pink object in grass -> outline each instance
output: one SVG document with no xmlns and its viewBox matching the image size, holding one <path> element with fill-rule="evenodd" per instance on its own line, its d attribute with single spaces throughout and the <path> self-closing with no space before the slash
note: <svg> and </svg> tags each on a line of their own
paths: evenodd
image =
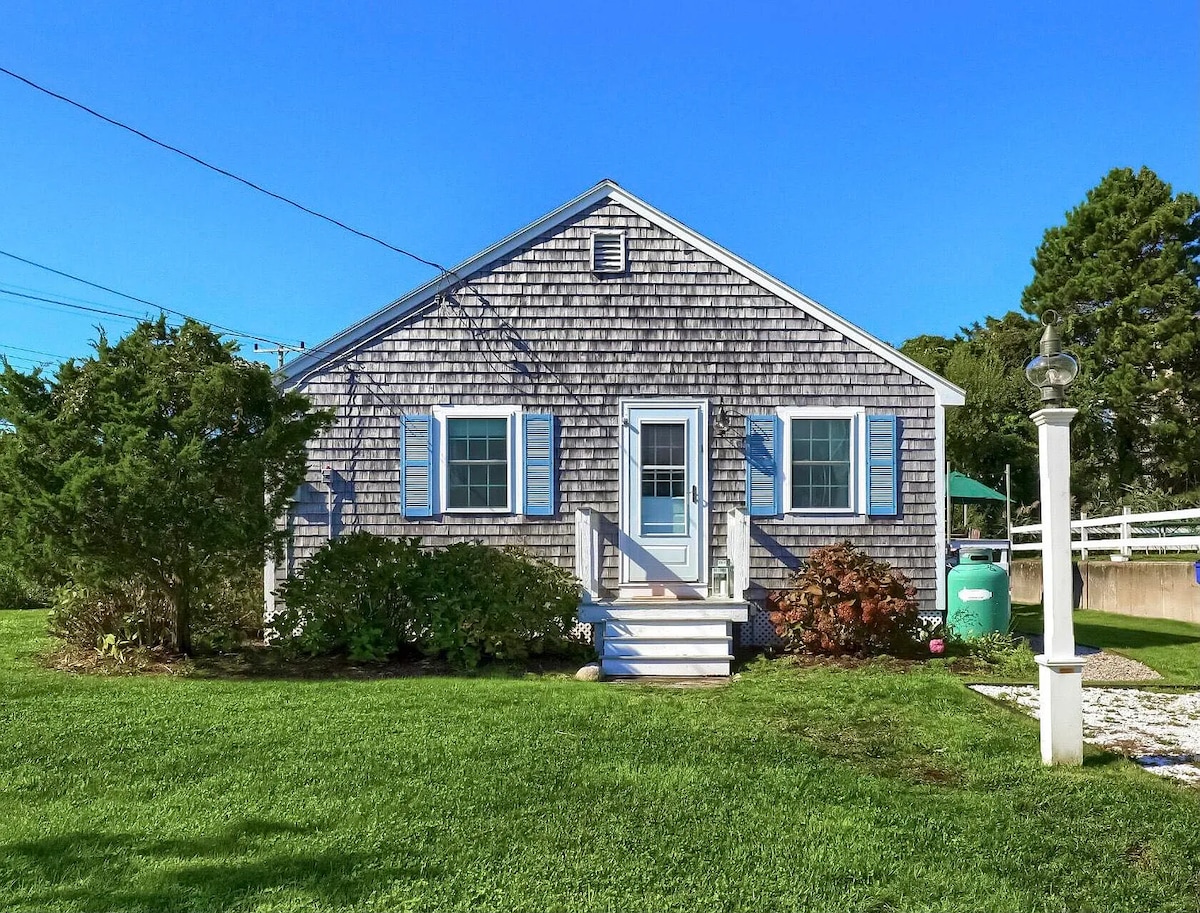
<svg viewBox="0 0 1200 913">
<path fill-rule="evenodd" d="M 928 645 L 931 654 L 940 654 L 944 653 L 945 647 L 944 639 L 931 639 Z"/>
</svg>

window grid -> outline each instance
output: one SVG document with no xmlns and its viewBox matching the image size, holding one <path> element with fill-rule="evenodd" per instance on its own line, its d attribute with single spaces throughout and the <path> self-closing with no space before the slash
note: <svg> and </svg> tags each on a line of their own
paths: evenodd
<svg viewBox="0 0 1200 913">
<path fill-rule="evenodd" d="M 639 425 L 641 469 L 642 519 L 642 535 L 676 535 L 686 533 L 686 426 L 681 423 L 666 423 L 644 422 Z"/>
<path fill-rule="evenodd" d="M 447 418 L 447 508 L 452 509 L 507 509 L 509 497 L 509 419 L 503 418 Z"/>
<path fill-rule="evenodd" d="M 792 509 L 847 509 L 851 508 L 852 422 L 850 418 L 792 418 L 791 423 L 791 481 Z"/>
</svg>

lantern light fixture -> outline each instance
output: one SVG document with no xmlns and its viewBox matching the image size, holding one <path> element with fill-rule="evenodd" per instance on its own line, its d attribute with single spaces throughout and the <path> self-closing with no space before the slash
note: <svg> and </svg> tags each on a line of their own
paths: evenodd
<svg viewBox="0 0 1200 913">
<path fill-rule="evenodd" d="M 1048 309 L 1041 317 L 1045 328 L 1039 342 L 1039 352 L 1025 365 L 1025 373 L 1029 383 L 1040 389 L 1043 406 L 1060 407 L 1065 403 L 1065 389 L 1078 375 L 1078 362 L 1071 354 L 1063 352 L 1058 313 Z"/>
</svg>

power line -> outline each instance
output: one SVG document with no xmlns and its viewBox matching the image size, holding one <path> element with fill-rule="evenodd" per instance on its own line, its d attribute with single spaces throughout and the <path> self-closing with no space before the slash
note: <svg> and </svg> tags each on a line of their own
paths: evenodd
<svg viewBox="0 0 1200 913">
<path fill-rule="evenodd" d="M 0 65 L 0 72 L 13 78 L 40 92 L 74 107 L 113 126 L 122 129 L 163 149 L 183 157 L 205 168 L 335 226 L 437 270 L 444 274 L 450 271 L 437 263 L 388 242 L 377 236 L 355 228 L 335 218 L 315 210 L 281 194 L 277 193 L 175 146 L 160 140 L 132 126 L 103 114 L 90 107 L 52 90 Z"/>
<path fill-rule="evenodd" d="M 438 271 L 440 277 L 447 276 L 455 280 L 455 285 L 476 297 L 486 304 L 486 300 L 453 270 L 391 243 L 373 234 L 357 229 L 338 219 L 315 210 L 291 198 L 275 192 L 184 150 L 156 138 L 128 124 L 106 115 L 82 103 L 39 84 L 30 79 L 0 65 L 0 72 L 48 96 L 65 103 L 119 129 L 124 130 L 161 148 L 305 213 Z M 493 373 L 500 373 L 491 362 L 495 353 L 481 345 L 479 338 L 486 335 L 463 305 L 451 294 L 449 299 L 470 328 L 469 336 Z M 339 353 L 316 346 L 306 350 L 334 356 Z M 233 334 L 276 344 L 276 340 L 269 340 L 250 334 Z M 212 323 L 215 328 L 233 331 Z M 133 298 L 140 303 L 146 303 L 141 299 Z"/>
<path fill-rule="evenodd" d="M 166 313 L 187 319 L 199 320 L 186 313 L 112 288 L 81 277 L 17 255 L 0 249 L 0 255 L 25 264 L 80 283 L 117 296 L 136 303 L 143 304 Z M 239 331 L 233 328 L 214 323 L 207 324 L 215 329 L 225 331 L 231 335 L 276 345 L 280 344 L 277 340 L 254 334 Z"/>
<path fill-rule="evenodd" d="M 8 295 L 17 298 L 69 308 L 74 310 L 130 320 L 137 322 L 142 321 L 144 317 L 119 312 L 106 309 L 93 307 L 40 296 L 23 293 L 0 287 L 0 294 Z"/>
<path fill-rule="evenodd" d="M 11 350 L 45 356 L 66 361 L 69 357 L 40 350 L 28 348 L 12 344 L 0 342 L 0 349 L 7 350 Z"/>
</svg>

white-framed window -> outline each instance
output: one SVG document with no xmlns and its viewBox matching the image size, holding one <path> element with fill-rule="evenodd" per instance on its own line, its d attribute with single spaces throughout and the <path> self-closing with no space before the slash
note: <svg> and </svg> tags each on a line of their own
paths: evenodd
<svg viewBox="0 0 1200 913">
<path fill-rule="evenodd" d="M 464 406 L 435 407 L 432 411 L 437 430 L 436 454 L 441 504 L 446 513 L 513 513 L 522 502 L 520 487 L 523 473 L 521 448 L 517 445 L 522 409 L 518 406 Z"/>
<path fill-rule="evenodd" d="M 856 514 L 865 511 L 865 503 L 862 435 L 865 422 L 865 409 L 858 407 L 779 407 L 777 411 L 782 423 L 782 504 L 784 512 L 819 514 Z"/>
</svg>

